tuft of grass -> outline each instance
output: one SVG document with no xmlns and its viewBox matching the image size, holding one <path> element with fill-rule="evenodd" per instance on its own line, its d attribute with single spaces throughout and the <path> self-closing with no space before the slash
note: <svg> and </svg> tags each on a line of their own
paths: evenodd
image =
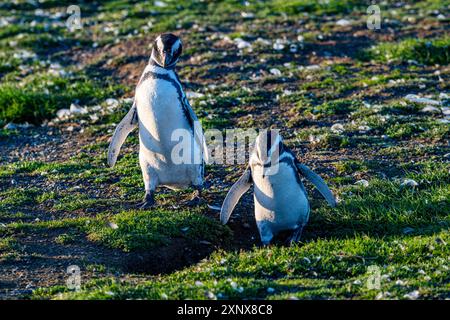
<svg viewBox="0 0 450 320">
<path fill-rule="evenodd" d="M 363 52 L 362 57 L 365 59 L 372 59 L 384 62 L 394 59 L 406 62 L 409 60 L 414 60 L 422 64 L 431 65 L 437 64 L 446 65 L 450 63 L 450 37 L 442 37 L 444 38 L 426 39 L 408 39 L 395 43 L 381 43 Z"/>
<path fill-rule="evenodd" d="M 202 240 L 217 243 L 227 242 L 231 236 L 231 232 L 228 227 L 222 226 L 219 222 L 194 211 L 183 211 L 179 212 L 160 209 L 149 211 L 124 211 L 112 217 L 109 221 L 99 220 L 93 223 L 89 224 L 87 228 L 88 238 L 93 241 L 102 243 L 113 248 L 119 248 L 125 251 L 139 250 L 148 249 L 160 245 L 167 245 L 175 238 L 184 238 L 197 241 Z"/>
<path fill-rule="evenodd" d="M 72 102 L 77 101 L 83 104 L 101 100 L 117 93 L 121 86 L 113 85 L 102 85 L 91 79 L 86 76 L 81 75 L 75 78 L 51 77 L 44 76 L 34 80 L 22 86 L 8 82 L 0 84 L 0 120 L 6 122 L 14 122 L 19 123 L 26 122 L 38 124 L 44 120 L 55 117 L 57 109 L 68 108 Z"/>
</svg>

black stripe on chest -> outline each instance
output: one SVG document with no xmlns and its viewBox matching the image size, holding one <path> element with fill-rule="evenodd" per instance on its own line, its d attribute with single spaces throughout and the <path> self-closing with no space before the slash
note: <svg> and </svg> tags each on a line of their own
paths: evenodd
<svg viewBox="0 0 450 320">
<path fill-rule="evenodd" d="M 167 74 L 162 74 L 156 73 L 152 71 L 147 71 L 142 77 L 138 84 L 138 86 L 145 81 L 149 79 L 154 79 L 163 80 L 167 81 L 173 85 L 177 92 L 178 97 L 181 103 L 183 113 L 188 122 L 192 131 L 194 129 L 194 125 L 192 117 L 190 115 L 189 109 L 189 105 L 186 97 L 182 90 L 181 83 L 177 74 L 175 72 L 176 80 L 171 77 Z"/>
<path fill-rule="evenodd" d="M 306 191 L 300 177 L 300 175 L 296 165 L 298 161 L 292 151 L 281 142 L 280 141 L 279 148 L 279 160 L 278 164 L 284 163 L 292 169 L 297 183 L 306 194 Z M 271 161 L 268 163 L 264 164 L 263 169 L 264 170 L 269 168 L 273 165 Z M 290 155 L 292 157 L 285 156 L 283 157 L 284 152 Z"/>
</svg>

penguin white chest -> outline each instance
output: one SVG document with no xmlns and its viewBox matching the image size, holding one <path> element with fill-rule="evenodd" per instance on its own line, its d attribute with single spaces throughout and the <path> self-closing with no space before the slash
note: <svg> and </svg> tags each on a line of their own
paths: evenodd
<svg viewBox="0 0 450 320">
<path fill-rule="evenodd" d="M 297 173 L 291 167 L 284 163 L 280 163 L 276 174 L 265 174 L 263 177 L 263 168 L 257 165 L 252 172 L 255 186 L 254 194 L 255 210 L 255 217 L 258 224 L 263 222 L 269 224 L 273 232 L 292 229 L 306 223 L 309 215 L 309 203 L 305 191 L 298 178 Z"/>
<path fill-rule="evenodd" d="M 140 134 L 141 138 L 147 138 L 148 134 L 167 145 L 171 140 L 173 131 L 177 129 L 188 129 L 189 124 L 183 113 L 182 105 L 177 91 L 173 84 L 164 80 L 152 79 L 147 81 L 139 87 L 136 93 L 137 106 L 140 123 Z"/>
<path fill-rule="evenodd" d="M 193 141 L 193 134 L 187 117 L 184 111 L 181 99 L 180 94 L 174 84 L 169 81 L 161 79 L 149 79 L 139 86 L 136 92 L 136 99 L 139 121 L 140 155 L 141 166 L 148 167 L 155 173 L 158 178 L 158 183 L 174 189 L 191 185 L 201 185 L 203 179 L 201 166 L 199 164 L 187 163 L 181 163 L 174 161 L 172 153 L 176 145 L 180 143 L 180 139 L 177 132 L 183 132 L 183 137 L 188 135 L 192 142 L 188 151 L 191 154 L 200 153 L 200 149 Z"/>
</svg>

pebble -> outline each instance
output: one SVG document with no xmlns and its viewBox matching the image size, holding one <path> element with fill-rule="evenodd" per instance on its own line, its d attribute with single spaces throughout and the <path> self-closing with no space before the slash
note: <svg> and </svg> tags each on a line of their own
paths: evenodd
<svg viewBox="0 0 450 320">
<path fill-rule="evenodd" d="M 402 183 L 401 182 L 400 187 L 409 187 L 413 188 L 418 186 L 419 185 L 415 180 L 411 179 L 404 179 Z"/>
<path fill-rule="evenodd" d="M 368 187 L 369 186 L 369 182 L 367 181 L 368 180 L 362 179 L 357 181 L 356 180 L 355 185 L 360 185 L 364 187 Z"/>
<path fill-rule="evenodd" d="M 332 125 L 330 129 L 333 133 L 335 133 L 339 134 L 345 131 L 345 130 L 343 125 L 339 123 L 335 123 L 337 124 Z"/>
<path fill-rule="evenodd" d="M 17 129 L 17 125 L 13 123 L 9 123 L 5 125 L 4 128 L 6 130 L 13 130 Z"/>
<path fill-rule="evenodd" d="M 415 300 L 419 298 L 420 296 L 420 294 L 418 290 L 415 290 L 409 293 L 404 295 L 404 299 L 405 298 L 412 300 Z"/>
<path fill-rule="evenodd" d="M 341 19 L 339 20 L 335 23 L 339 26 L 347 26 L 351 24 L 351 21 L 350 21 L 346 19 Z"/>
<path fill-rule="evenodd" d="M 62 119 L 60 120 L 67 119 L 70 115 L 71 113 L 69 109 L 62 109 L 58 110 L 56 114 L 58 119 Z"/>
<path fill-rule="evenodd" d="M 282 74 L 280 70 L 276 68 L 272 68 L 271 70 L 270 68 L 270 73 L 276 76 L 281 76 Z"/>
<path fill-rule="evenodd" d="M 277 42 L 273 44 L 273 49 L 279 51 L 283 50 L 285 47 L 285 45 L 281 43 Z"/>
<path fill-rule="evenodd" d="M 425 107 L 420 111 L 423 113 L 439 113 L 442 111 L 438 108 L 430 105 Z"/>
<path fill-rule="evenodd" d="M 86 108 L 82 107 L 79 105 L 75 103 L 72 103 L 69 110 L 71 114 L 86 114 L 88 112 Z"/>
<path fill-rule="evenodd" d="M 441 105 L 441 102 L 439 101 L 427 98 L 422 98 L 417 95 L 412 94 L 408 94 L 405 98 L 407 101 L 415 103 L 431 105 Z"/>
</svg>

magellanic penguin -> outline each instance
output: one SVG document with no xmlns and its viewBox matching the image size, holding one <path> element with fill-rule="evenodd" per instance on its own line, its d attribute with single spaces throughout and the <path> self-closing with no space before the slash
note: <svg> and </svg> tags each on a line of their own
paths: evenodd
<svg viewBox="0 0 450 320">
<path fill-rule="evenodd" d="M 250 156 L 248 168 L 228 192 L 221 209 L 220 219 L 223 224 L 227 223 L 232 212 L 242 195 L 254 184 L 255 217 L 261 240 L 264 245 L 268 245 L 277 234 L 283 231 L 292 231 L 290 243 L 297 242 L 300 238 L 303 229 L 309 219 L 310 209 L 306 191 L 301 179 L 302 176 L 312 182 L 332 208 L 336 205 L 334 196 L 324 181 L 308 167 L 298 161 L 293 153 L 283 143 L 280 134 L 273 129 L 259 134 L 256 140 L 254 149 Z"/>
<path fill-rule="evenodd" d="M 112 168 L 116 161 L 122 145 L 130 132 L 139 126 L 139 159 L 145 187 L 145 196 L 140 208 L 148 208 L 154 204 L 154 193 L 156 188 L 161 185 L 173 189 L 192 187 L 197 189 L 198 196 L 203 185 L 204 165 L 207 160 L 208 153 L 202 129 L 197 117 L 190 105 L 183 90 L 179 79 L 174 69 L 182 51 L 182 44 L 180 39 L 172 34 L 162 34 L 154 41 L 151 58 L 142 75 L 136 89 L 134 103 L 128 113 L 118 125 L 113 135 L 108 152 L 108 163 Z M 173 137 L 173 133 L 180 131 L 188 134 L 190 140 L 188 161 L 175 160 L 173 151 L 178 142 Z"/>
</svg>

